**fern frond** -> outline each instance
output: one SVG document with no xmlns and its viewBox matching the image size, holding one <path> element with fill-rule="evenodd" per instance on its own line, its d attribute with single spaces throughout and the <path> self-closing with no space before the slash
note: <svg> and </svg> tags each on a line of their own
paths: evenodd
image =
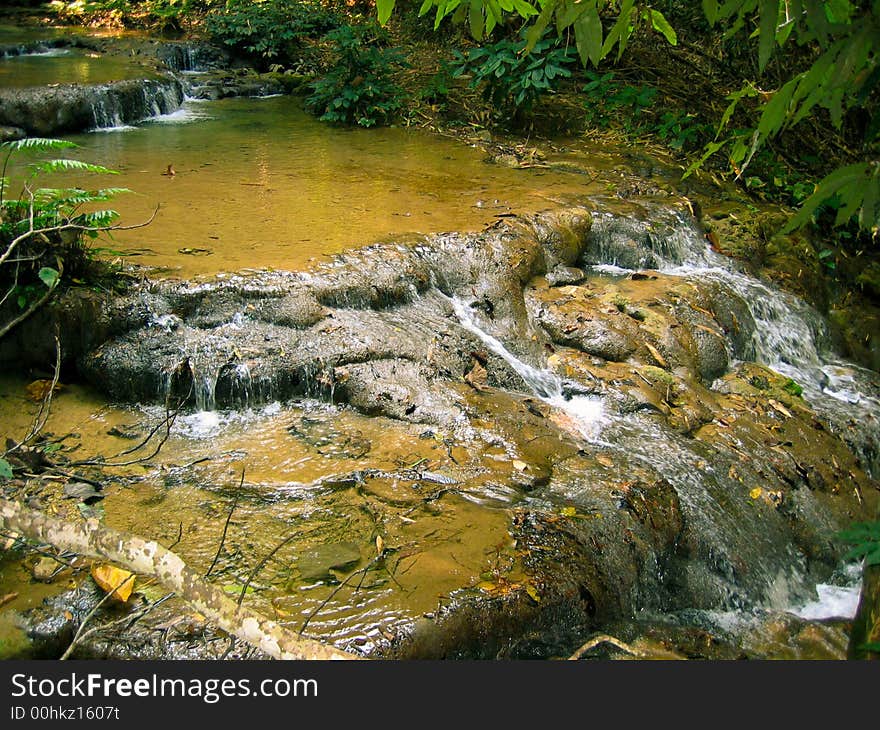
<svg viewBox="0 0 880 730">
<path fill-rule="evenodd" d="M 118 171 L 107 168 L 103 166 L 84 162 L 79 160 L 66 159 L 60 158 L 37 163 L 30 166 L 34 173 L 50 173 L 74 171 L 88 172 L 102 174 L 118 174 Z"/>
<path fill-rule="evenodd" d="M 40 138 L 34 137 L 0 143 L 0 149 L 7 150 L 11 152 L 26 150 L 46 151 L 75 148 L 79 145 L 69 141 L 49 138 Z"/>
</svg>

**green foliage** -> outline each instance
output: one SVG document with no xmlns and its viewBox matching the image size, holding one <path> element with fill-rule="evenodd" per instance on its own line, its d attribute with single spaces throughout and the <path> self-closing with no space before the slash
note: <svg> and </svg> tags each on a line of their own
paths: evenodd
<svg viewBox="0 0 880 730">
<path fill-rule="evenodd" d="M 877 135 L 880 130 L 880 118 L 876 114 L 880 42 L 880 6 L 875 3 L 851 3 L 844 0 L 778 2 L 774 0 L 734 0 L 723 3 L 707 1 L 702 4 L 710 23 L 727 23 L 726 36 L 731 37 L 745 28 L 758 38 L 758 68 L 763 73 L 775 53 L 794 37 L 802 48 L 814 49 L 807 66 L 769 93 L 761 91 L 754 81 L 746 81 L 741 88 L 728 97 L 730 103 L 721 120 L 715 140 L 708 144 L 703 157 L 689 172 L 717 152 L 725 151 L 735 173 L 741 178 L 759 151 L 769 141 L 793 128 L 805 119 L 824 112 L 834 128 L 841 129 L 848 114 L 853 111 L 868 118 L 862 134 L 861 160 L 838 167 L 821 180 L 785 228 L 788 233 L 827 211 L 833 213 L 833 225 L 842 226 L 854 220 L 862 230 L 876 232 L 880 226 L 880 179 L 877 174 Z M 757 123 L 749 129 L 726 131 L 738 105 L 747 100 L 758 100 Z"/>
<path fill-rule="evenodd" d="M 437 72 L 431 77 L 420 90 L 418 94 L 419 99 L 428 103 L 444 106 L 449 93 L 453 77 L 453 70 L 450 63 L 446 61 L 440 61 L 439 68 Z"/>
<path fill-rule="evenodd" d="M 782 385 L 782 390 L 783 390 L 791 395 L 798 397 L 802 395 L 804 389 L 797 382 L 790 378 Z"/>
<path fill-rule="evenodd" d="M 79 188 L 59 188 L 37 187 L 36 183 L 39 176 L 68 172 L 110 174 L 115 172 L 102 166 L 64 158 L 39 159 L 24 167 L 16 158 L 35 154 L 42 155 L 76 147 L 73 143 L 56 139 L 29 138 L 0 144 L 2 167 L 0 174 L 0 284 L 3 288 L 3 300 L 11 296 L 23 310 L 59 286 L 62 270 L 71 277 L 82 276 L 89 268 L 90 256 L 84 240 L 97 236 L 112 225 L 118 214 L 110 209 L 93 209 L 98 204 L 103 203 L 128 190 L 122 188 L 106 188 L 90 191 Z M 6 175 L 15 162 L 14 168 L 22 170 L 16 180 Z M 6 327 L 0 323 L 0 333 Z"/>
<path fill-rule="evenodd" d="M 751 189 L 775 187 L 794 203 L 804 203 L 786 230 L 801 226 L 826 211 L 834 212 L 834 225 L 842 226 L 853 221 L 873 236 L 880 232 L 880 178 L 877 174 L 880 114 L 876 114 L 880 88 L 880 3 L 831 0 L 704 0 L 699 5 L 707 22 L 726 43 L 744 35 L 744 44 L 753 46 L 758 77 L 766 80 L 759 86 L 757 79 L 747 79 L 741 88 L 731 93 L 714 138 L 706 140 L 702 155 L 687 169 L 686 176 L 701 168 L 713 155 L 724 154 L 735 177 Z M 419 15 L 434 11 L 435 28 L 446 19 L 468 25 L 472 36 L 479 40 L 511 16 L 527 21 L 525 53 L 532 51 L 552 25 L 559 37 L 572 36 L 582 63 L 596 67 L 615 51 L 620 60 L 634 34 L 653 31 L 675 46 L 678 35 L 661 9 L 632 0 L 423 0 Z M 769 142 L 806 120 L 827 118 L 832 127 L 842 131 L 850 119 L 860 118 L 861 136 L 840 168 L 832 171 L 807 195 L 803 180 L 784 181 L 779 174 L 745 175 L 746 171 Z M 680 148 L 700 137 L 699 124 L 683 124 L 685 120 L 669 116 L 662 120 L 657 131 Z M 781 64 L 773 66 L 776 83 L 766 81 L 776 56 L 796 42 L 798 49 L 786 58 L 786 64 L 794 64 L 794 73 Z M 670 17 L 694 20 L 693 10 L 680 3 L 663 4 Z M 395 0 L 376 0 L 380 22 L 386 22 L 394 8 Z"/>
<path fill-rule="evenodd" d="M 323 37 L 327 32 L 340 26 L 341 20 L 337 14 L 324 8 L 317 0 L 308 1 L 292 0 L 276 0 L 272 2 L 256 3 L 239 0 L 208 14 L 206 18 L 206 28 L 212 39 L 241 54 L 262 59 L 289 60 L 303 39 Z"/>
<path fill-rule="evenodd" d="M 471 35 L 478 41 L 488 35 L 510 15 L 529 21 L 526 52 L 530 52 L 544 36 L 546 30 L 553 24 L 559 36 L 569 30 L 573 33 L 577 50 L 584 64 L 589 62 L 596 66 L 617 47 L 619 59 L 634 33 L 644 30 L 661 34 L 674 46 L 677 42 L 677 35 L 661 11 L 645 3 L 638 3 L 634 0 L 538 0 L 532 3 L 525 0 L 423 0 L 419 14 L 424 15 L 435 10 L 435 29 L 448 17 L 453 23 L 467 23 Z M 395 0 L 377 0 L 377 8 L 380 22 L 384 23 L 394 8 Z M 603 22 L 603 15 L 611 16 Z"/>
<path fill-rule="evenodd" d="M 394 71 L 407 65 L 404 55 L 397 49 L 382 45 L 385 36 L 380 29 L 345 25 L 327 34 L 327 39 L 333 43 L 336 60 L 326 74 L 310 84 L 312 92 L 306 100 L 306 107 L 323 121 L 368 127 L 388 123 L 403 104 L 404 92 L 392 77 Z"/>
<path fill-rule="evenodd" d="M 12 468 L 10 464 L 6 459 L 0 458 L 0 478 L 8 479 L 13 477 L 13 472 Z"/>
<path fill-rule="evenodd" d="M 855 523 L 851 528 L 840 533 L 839 538 L 853 546 L 844 558 L 849 559 L 864 559 L 866 566 L 880 565 L 880 521 L 864 523 Z"/>
<path fill-rule="evenodd" d="M 456 64 L 453 69 L 453 77 L 459 77 L 466 74 L 471 76 L 470 87 L 475 89 L 482 87 L 484 97 L 498 108 L 514 114 L 530 110 L 542 95 L 552 92 L 559 80 L 572 76 L 570 68 L 576 60 L 569 49 L 563 45 L 554 37 L 546 35 L 534 44 L 531 53 L 524 53 L 528 41 L 523 33 L 518 40 L 504 39 L 490 46 L 478 47 L 470 50 L 466 58 L 459 50 L 455 52 Z"/>
<path fill-rule="evenodd" d="M 224 0 L 53 0 L 48 3 L 49 9 L 68 20 L 80 20 L 84 18 L 97 17 L 105 20 L 109 17 L 126 26 L 146 26 L 163 31 L 179 31 L 195 15 L 203 12 L 213 5 L 225 4 Z"/>
<path fill-rule="evenodd" d="M 588 69 L 585 73 L 587 83 L 583 88 L 585 112 L 588 121 L 595 126 L 605 128 L 614 120 L 622 121 L 622 126 L 629 132 L 641 131 L 645 129 L 647 121 L 645 113 L 653 103 L 657 90 L 643 85 L 636 87 L 616 80 L 614 72 L 599 73 Z"/>
</svg>

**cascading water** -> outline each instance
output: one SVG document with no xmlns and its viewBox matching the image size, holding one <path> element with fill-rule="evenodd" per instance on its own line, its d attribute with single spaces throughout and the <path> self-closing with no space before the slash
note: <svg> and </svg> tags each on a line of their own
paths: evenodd
<svg viewBox="0 0 880 730">
<path fill-rule="evenodd" d="M 676 215 L 673 220 L 660 226 L 609 216 L 596 217 L 586 261 L 600 274 L 625 275 L 640 268 L 653 268 L 665 274 L 719 282 L 740 296 L 754 318 L 755 328 L 745 351 L 731 353 L 734 359 L 754 360 L 794 380 L 803 390 L 803 396 L 819 414 L 830 421 L 862 459 L 866 470 L 876 476 L 880 473 L 880 378 L 876 373 L 844 360 L 830 350 L 827 327 L 821 315 L 803 300 L 747 275 L 735 261 L 713 251 L 699 231 Z"/>
<path fill-rule="evenodd" d="M 522 379 L 534 394 L 550 405 L 566 412 L 574 418 L 579 431 L 585 439 L 594 441 L 606 420 L 602 400 L 599 396 L 575 395 L 566 392 L 564 383 L 560 377 L 548 369 L 538 369 L 524 362 L 511 353 L 499 340 L 482 329 L 477 322 L 470 307 L 461 299 L 453 297 L 450 301 L 457 318 L 463 327 L 476 336 L 494 353 L 506 361 Z"/>
</svg>

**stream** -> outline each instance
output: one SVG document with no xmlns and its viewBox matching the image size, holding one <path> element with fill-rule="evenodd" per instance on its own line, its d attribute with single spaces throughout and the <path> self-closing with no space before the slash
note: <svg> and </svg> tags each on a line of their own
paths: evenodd
<svg viewBox="0 0 880 730">
<path fill-rule="evenodd" d="M 143 121 L 64 136 L 80 145 L 77 157 L 119 170 L 112 183 L 133 190 L 115 202 L 125 224 L 156 218 L 99 244 L 108 256 L 145 267 L 151 279 L 93 321 L 71 365 L 83 376 L 60 389 L 45 428 L 70 460 L 101 454 L 113 479 L 90 505 L 36 491 L 32 500 L 167 544 L 234 596 L 246 585 L 249 604 L 306 634 L 371 657 L 565 656 L 592 630 L 613 630 L 636 637 L 707 631 L 738 657 L 839 658 L 858 595 L 858 573 L 842 562 L 834 534 L 875 505 L 880 463 L 880 376 L 834 354 L 824 319 L 809 306 L 714 252 L 675 199 L 621 200 L 607 191 L 619 168 L 613 154 L 579 142 L 577 153 L 594 161 L 592 177 L 551 165 L 520 169 L 487 163 L 484 149 L 415 129 L 342 130 L 308 117 L 296 96 L 197 100 L 198 73 L 178 74 L 187 91 L 181 107 Z M 0 59 L 0 88 L 41 78 L 100 83 L 143 76 L 79 50 L 50 48 Z M 44 600 L 80 583 L 71 577 L 35 582 L 29 563 L 10 553 L 0 564 L 0 594 L 19 594 L 4 607 L 1 632 L 16 633 L 11 615 L 40 610 Z M 0 416 L 6 437 L 26 432 L 37 410 L 24 372 L 9 370 L 0 386 Z M 150 656 L 160 650 L 99 637 L 89 651 L 98 656 Z M 253 567 L 293 534 L 254 577 Z M 177 656 L 194 656 L 182 631 Z M 162 592 L 145 584 L 142 595 L 155 601 Z M 186 404 L 178 413 L 167 406 L 180 395 Z"/>
</svg>

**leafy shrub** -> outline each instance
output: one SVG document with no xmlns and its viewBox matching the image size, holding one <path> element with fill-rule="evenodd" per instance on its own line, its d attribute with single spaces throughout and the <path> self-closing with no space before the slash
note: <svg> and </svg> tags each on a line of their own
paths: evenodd
<svg viewBox="0 0 880 730">
<path fill-rule="evenodd" d="M 562 46 L 556 38 L 547 34 L 536 42 L 530 53 L 526 54 L 527 40 L 524 33 L 517 39 L 504 39 L 492 45 L 472 49 L 466 57 L 459 51 L 455 51 L 456 65 L 453 71 L 453 77 L 460 77 L 468 73 L 471 77 L 470 87 L 476 89 L 482 86 L 484 97 L 497 108 L 505 110 L 514 117 L 529 111 L 540 97 L 547 93 L 552 93 L 559 80 L 571 76 L 570 68 L 576 61 L 576 56 L 566 47 Z"/>
<path fill-rule="evenodd" d="M 404 92 L 392 79 L 393 71 L 407 65 L 403 54 L 397 49 L 380 45 L 382 35 L 376 28 L 343 26 L 327 34 L 327 39 L 333 42 L 336 60 L 326 74 L 310 84 L 312 92 L 306 100 L 306 107 L 324 121 L 368 127 L 387 123 L 403 104 Z"/>
<path fill-rule="evenodd" d="M 265 60 L 290 60 L 304 38 L 318 38 L 341 25 L 341 20 L 337 14 L 325 9 L 317 2 L 293 0 L 278 0 L 274 2 L 254 3 L 239 0 L 226 9 L 213 11 L 206 17 L 206 28 L 211 37 L 237 53 Z"/>
<path fill-rule="evenodd" d="M 594 71 L 586 71 L 587 84 L 583 88 L 587 121 L 598 127 L 607 128 L 613 119 L 619 121 L 628 132 L 643 131 L 649 121 L 646 112 L 652 105 L 657 90 L 644 85 L 636 87 L 616 80 L 614 72 L 599 73 Z"/>
<path fill-rule="evenodd" d="M 104 174 L 116 174 L 113 170 L 77 160 L 59 158 L 47 159 L 29 165 L 24 179 L 13 181 L 7 174 L 15 156 L 31 153 L 43 153 L 76 147 L 74 143 L 53 139 L 29 138 L 0 144 L 0 152 L 3 156 L 0 176 L 0 303 L 13 301 L 21 312 L 0 321 L 0 338 L 19 321 L 48 298 L 61 281 L 62 273 L 73 279 L 88 274 L 93 262 L 86 240 L 97 238 L 100 232 L 110 229 L 118 215 L 115 211 L 107 209 L 94 210 L 95 205 L 106 202 L 127 190 L 123 188 L 106 188 L 90 191 L 79 188 L 46 188 L 36 186 L 39 175 L 70 171 Z"/>
</svg>

